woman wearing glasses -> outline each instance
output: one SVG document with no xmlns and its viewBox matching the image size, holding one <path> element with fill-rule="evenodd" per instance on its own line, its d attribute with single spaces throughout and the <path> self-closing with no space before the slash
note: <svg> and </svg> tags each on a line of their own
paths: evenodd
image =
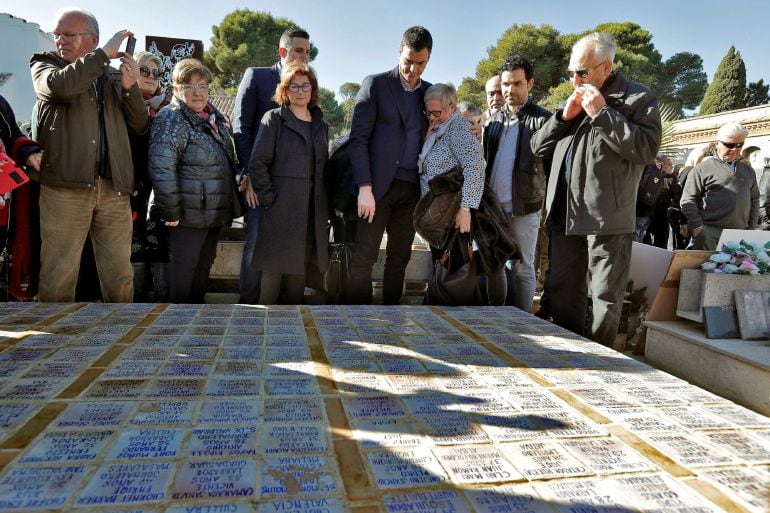
<svg viewBox="0 0 770 513">
<path fill-rule="evenodd" d="M 235 178 L 237 168 L 230 129 L 221 113 L 208 102 L 208 88 L 213 74 L 197 59 L 183 59 L 175 65 L 172 76 L 174 94 L 171 103 L 157 114 L 151 129 L 149 153 L 149 173 L 154 187 L 155 199 L 161 219 L 170 229 L 171 261 L 170 267 L 171 301 L 177 303 L 203 303 L 210 270 L 216 254 L 217 241 L 221 229 L 237 216 L 238 207 Z"/>
<path fill-rule="evenodd" d="M 260 304 L 301 304 L 303 300 L 306 270 L 312 264 L 324 273 L 328 266 L 328 238 L 326 229 L 327 203 L 323 175 L 328 156 L 328 129 L 318 104 L 318 84 L 314 71 L 306 63 L 295 61 L 283 67 L 281 80 L 276 89 L 274 100 L 281 106 L 264 114 L 254 145 L 249 166 L 250 179 L 257 197 L 258 206 L 263 210 L 260 216 L 257 242 L 254 252 L 254 267 L 262 271 Z"/>
<path fill-rule="evenodd" d="M 135 176 L 135 193 L 130 199 L 133 221 L 133 229 L 131 259 L 134 269 L 134 301 L 139 302 L 153 300 L 159 302 L 168 301 L 168 287 L 166 274 L 168 258 L 168 231 L 162 223 L 156 223 L 154 219 L 148 219 L 148 209 L 152 189 L 152 185 L 148 171 L 148 152 L 150 131 L 141 136 L 129 133 Z M 137 83 L 141 92 L 151 120 L 155 118 L 159 110 L 167 103 L 165 92 L 161 90 L 159 83 L 161 60 L 154 54 L 144 51 L 134 53 L 134 59 L 138 66 Z M 151 264 L 155 271 L 154 281 Z M 149 294 L 154 288 L 154 294 Z"/>
</svg>

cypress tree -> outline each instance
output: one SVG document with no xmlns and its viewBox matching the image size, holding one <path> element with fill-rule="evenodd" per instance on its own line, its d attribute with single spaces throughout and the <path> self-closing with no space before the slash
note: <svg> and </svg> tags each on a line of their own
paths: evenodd
<svg viewBox="0 0 770 513">
<path fill-rule="evenodd" d="M 740 54 L 732 45 L 729 50 L 718 66 L 712 82 L 708 87 L 700 107 L 700 115 L 714 114 L 745 107 L 746 89 L 746 68 Z"/>
</svg>

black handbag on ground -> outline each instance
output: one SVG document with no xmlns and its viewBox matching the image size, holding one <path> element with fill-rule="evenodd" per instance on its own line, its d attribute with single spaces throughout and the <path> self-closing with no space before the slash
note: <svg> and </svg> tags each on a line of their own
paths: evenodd
<svg viewBox="0 0 770 513">
<path fill-rule="evenodd" d="M 447 242 L 444 246 L 444 252 L 434 266 L 434 273 L 427 290 L 425 298 L 425 304 L 430 305 L 453 306 L 470 306 L 484 304 L 479 287 L 476 266 L 473 256 L 473 252 L 469 237 L 459 236 L 459 230 L 452 228 L 452 231 Z M 452 259 L 453 247 L 459 243 L 459 250 L 455 250 L 455 255 L 459 255 L 461 262 L 454 262 L 461 265 L 453 265 Z"/>
<path fill-rule="evenodd" d="M 460 207 L 462 198 L 462 187 L 464 179 L 463 168 L 457 165 L 446 173 L 436 176 L 429 181 L 429 191 L 418 202 L 413 213 L 413 225 L 416 232 L 432 246 L 436 248 L 441 248 L 443 243 L 447 240 L 447 235 L 454 224 L 456 215 Z"/>
</svg>

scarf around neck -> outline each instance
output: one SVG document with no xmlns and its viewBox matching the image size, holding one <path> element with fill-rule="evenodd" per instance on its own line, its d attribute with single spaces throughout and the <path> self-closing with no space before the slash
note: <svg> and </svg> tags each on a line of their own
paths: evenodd
<svg viewBox="0 0 770 513">
<path fill-rule="evenodd" d="M 453 114 L 442 123 L 432 128 L 426 138 L 425 142 L 423 143 L 422 150 L 418 158 L 418 174 L 424 174 L 424 160 L 430 152 L 435 144 L 447 131 L 457 118 L 461 116 L 461 115 L 457 109 Z"/>
</svg>

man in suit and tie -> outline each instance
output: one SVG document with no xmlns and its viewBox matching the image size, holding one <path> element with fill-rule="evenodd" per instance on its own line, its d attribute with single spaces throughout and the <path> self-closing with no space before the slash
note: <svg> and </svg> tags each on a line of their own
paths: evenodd
<svg viewBox="0 0 770 513">
<path fill-rule="evenodd" d="M 352 304 L 370 304 L 372 300 L 372 267 L 376 261 L 384 231 L 388 234 L 383 290 L 383 305 L 398 304 L 402 294 L 405 270 L 411 255 L 411 246 L 415 233 L 412 223 L 412 214 L 419 198 L 418 157 L 428 125 L 424 115 L 423 94 L 430 84 L 420 79 L 428 63 L 432 49 L 432 37 L 428 30 L 419 25 L 406 30 L 401 39 L 398 66 L 392 70 L 365 77 L 358 93 L 352 121 L 349 150 L 355 185 L 358 190 L 358 223 L 354 250 L 345 301 Z"/>
<path fill-rule="evenodd" d="M 267 111 L 279 107 L 273 98 L 284 65 L 296 60 L 308 63 L 310 56 L 311 46 L 309 33 L 299 27 L 285 30 L 280 39 L 278 52 L 281 60 L 271 67 L 251 67 L 246 70 L 238 90 L 233 113 L 233 125 L 236 148 L 240 164 L 243 170 L 247 170 L 252 148 L 263 116 Z M 246 213 L 247 233 L 242 259 L 239 284 L 240 297 L 239 302 L 245 304 L 256 304 L 260 295 L 261 273 L 252 267 L 253 253 L 258 233 L 259 215 L 255 195 L 249 183 L 243 183 L 240 188 L 245 189 L 247 208 Z M 248 174 L 244 172 L 244 180 L 248 182 Z"/>
</svg>

